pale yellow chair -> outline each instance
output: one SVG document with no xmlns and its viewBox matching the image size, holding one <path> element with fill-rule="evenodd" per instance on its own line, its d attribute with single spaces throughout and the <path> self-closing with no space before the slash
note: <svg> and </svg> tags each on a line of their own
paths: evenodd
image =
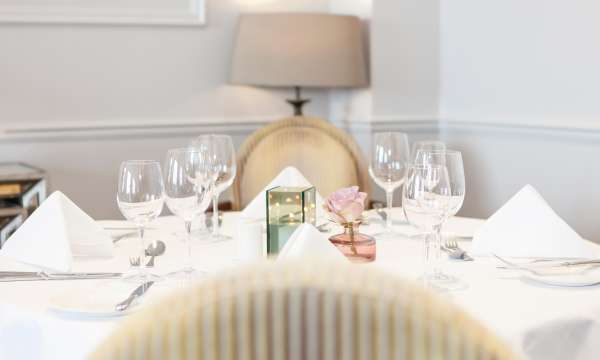
<svg viewBox="0 0 600 360">
<path fill-rule="evenodd" d="M 252 134 L 241 146 L 238 151 L 237 175 L 233 187 L 233 207 L 237 210 L 244 208 L 279 172 L 288 166 L 295 166 L 313 184 L 323 197 L 340 188 L 356 185 L 363 191 L 369 193 L 370 189 L 368 171 L 359 147 L 350 135 L 326 121 L 317 118 L 299 117 L 290 117 L 270 124 Z"/>
<path fill-rule="evenodd" d="M 291 263 L 275 265 L 261 265 L 214 277 L 179 293 L 165 301 L 133 315 L 90 356 L 91 360 L 108 359 L 178 359 L 247 360 L 319 359 L 376 360 L 381 359 L 430 360 L 516 360 L 520 358 L 487 330 L 446 300 L 417 286 L 390 275 L 386 275 L 373 269 L 354 265 L 309 264 Z"/>
</svg>

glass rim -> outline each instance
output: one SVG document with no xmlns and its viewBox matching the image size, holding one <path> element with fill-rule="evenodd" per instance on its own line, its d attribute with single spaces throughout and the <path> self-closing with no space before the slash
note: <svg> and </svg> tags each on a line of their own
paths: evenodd
<svg viewBox="0 0 600 360">
<path fill-rule="evenodd" d="M 122 161 L 122 164 L 150 164 L 155 163 L 160 164 L 160 161 L 156 160 L 126 160 Z"/>
<path fill-rule="evenodd" d="M 232 139 L 231 135 L 225 134 L 202 134 L 204 135 L 199 135 L 191 140 L 192 141 L 193 141 L 200 138 L 207 138 L 214 137 L 223 138 L 227 138 Z"/>
<path fill-rule="evenodd" d="M 409 168 L 421 169 L 434 168 L 442 168 L 446 166 L 434 164 L 430 164 L 422 165 L 424 164 L 407 163 L 406 166 L 407 170 Z"/>
<path fill-rule="evenodd" d="M 444 142 L 440 140 L 428 139 L 430 140 L 420 140 L 414 141 L 414 144 L 422 143 L 435 143 L 442 144 L 446 145 L 445 142 Z"/>
<path fill-rule="evenodd" d="M 419 149 L 418 149 L 417 148 L 417 153 L 420 152 L 424 152 L 436 154 L 460 154 L 462 155 L 461 151 L 452 149 L 440 150 Z"/>
<path fill-rule="evenodd" d="M 200 153 L 200 149 L 199 151 L 196 147 L 190 146 L 188 147 L 184 147 L 172 148 L 167 150 L 167 153 L 181 153 L 185 152 Z"/>
<path fill-rule="evenodd" d="M 373 137 L 377 136 L 378 135 L 399 135 L 408 137 L 408 133 L 403 132 L 399 131 L 378 131 L 380 132 L 375 132 L 373 133 Z"/>
</svg>

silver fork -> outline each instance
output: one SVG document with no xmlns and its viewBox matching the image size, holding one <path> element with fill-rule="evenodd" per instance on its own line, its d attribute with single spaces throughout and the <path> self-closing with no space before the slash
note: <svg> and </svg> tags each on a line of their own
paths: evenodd
<svg viewBox="0 0 600 360">
<path fill-rule="evenodd" d="M 117 243 L 119 241 L 123 239 L 131 236 L 139 234 L 138 233 L 138 231 L 131 231 L 133 232 L 129 232 L 113 237 L 113 243 Z"/>
<path fill-rule="evenodd" d="M 155 256 L 150 256 L 150 259 L 145 266 L 148 267 L 154 267 L 154 262 Z"/>
<path fill-rule="evenodd" d="M 136 267 L 140 266 L 141 261 L 140 258 L 141 257 L 130 257 L 129 260 L 130 264 L 132 267 Z"/>
<path fill-rule="evenodd" d="M 442 246 L 442 250 L 443 250 L 449 253 L 450 257 L 457 259 L 460 259 L 466 261 L 473 261 L 473 258 L 467 254 L 467 252 L 460 248 L 458 244 L 455 240 L 446 240 L 445 244 Z"/>
</svg>

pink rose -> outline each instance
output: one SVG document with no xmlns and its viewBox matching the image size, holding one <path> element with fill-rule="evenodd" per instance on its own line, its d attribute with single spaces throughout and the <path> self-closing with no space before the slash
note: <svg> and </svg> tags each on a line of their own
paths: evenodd
<svg viewBox="0 0 600 360">
<path fill-rule="evenodd" d="M 327 198 L 323 207 L 329 214 L 332 220 L 341 224 L 354 222 L 361 219 L 367 194 L 363 192 L 359 192 L 358 186 L 352 186 L 354 187 L 343 188 L 336 191 Z"/>
</svg>

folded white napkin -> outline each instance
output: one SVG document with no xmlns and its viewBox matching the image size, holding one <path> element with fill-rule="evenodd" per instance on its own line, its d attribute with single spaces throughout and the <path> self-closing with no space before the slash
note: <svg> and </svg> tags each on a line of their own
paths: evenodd
<svg viewBox="0 0 600 360">
<path fill-rule="evenodd" d="M 14 234 L 9 238 L 0 251 L 0 256 L 5 256 L 24 263 L 56 271 L 70 271 L 73 256 L 85 256 L 112 257 L 114 248 L 112 240 L 102 227 L 78 207 L 60 191 L 56 191 L 42 203 Z"/>
<path fill-rule="evenodd" d="M 346 257 L 321 233 L 311 224 L 305 223 L 299 226 L 292 234 L 284 246 L 278 254 L 277 261 L 281 261 L 293 259 L 305 258 L 318 259 L 330 261 L 347 261 Z"/>
<path fill-rule="evenodd" d="M 313 186 L 301 173 L 297 168 L 289 166 L 285 168 L 260 192 L 245 208 L 241 213 L 241 217 L 246 219 L 259 220 L 266 218 L 266 191 L 274 187 L 281 186 L 297 187 L 306 186 Z M 318 218 L 324 202 L 320 194 L 317 191 L 316 196 L 317 219 Z"/>
<path fill-rule="evenodd" d="M 495 254 L 500 256 L 515 257 L 573 258 L 588 258 L 593 257 L 596 251 L 593 245 L 580 237 L 566 222 L 559 217 L 537 191 L 531 185 L 527 185 L 515 195 L 489 218 L 476 232 L 473 239 L 472 254 L 477 255 L 486 255 Z"/>
</svg>

